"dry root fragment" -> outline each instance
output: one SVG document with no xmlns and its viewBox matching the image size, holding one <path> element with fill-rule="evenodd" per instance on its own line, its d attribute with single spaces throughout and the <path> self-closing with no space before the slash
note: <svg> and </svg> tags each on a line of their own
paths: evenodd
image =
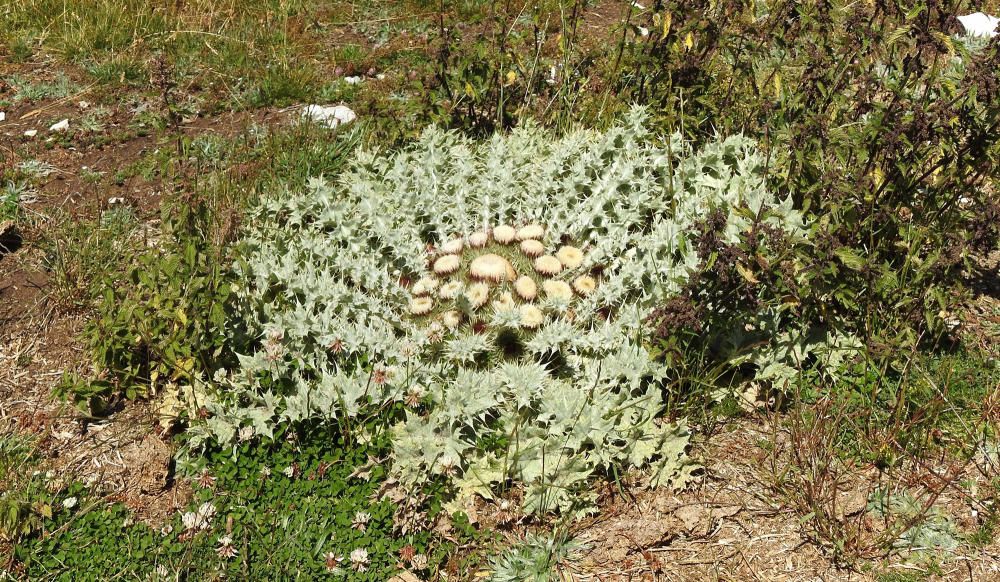
<svg viewBox="0 0 1000 582">
<path fill-rule="evenodd" d="M 539 241 L 532 239 L 521 241 L 520 247 L 522 251 L 526 255 L 533 258 L 542 255 L 544 252 L 544 245 Z"/>
<path fill-rule="evenodd" d="M 546 297 L 568 301 L 572 300 L 573 294 L 570 285 L 563 281 L 551 280 L 547 280 L 542 283 L 543 290 L 545 293 Z"/>
<path fill-rule="evenodd" d="M 535 259 L 534 264 L 535 269 L 540 273 L 547 276 L 552 276 L 558 274 L 563 268 L 562 263 L 556 258 L 550 255 L 545 255 Z"/>
<path fill-rule="evenodd" d="M 505 225 L 501 225 L 493 228 L 493 238 L 499 243 L 504 244 L 508 244 L 514 241 L 517 232 L 511 226 Z"/>
<path fill-rule="evenodd" d="M 451 274 L 457 270 L 461 264 L 461 260 L 459 256 L 453 254 L 449 254 L 440 257 L 434 262 L 433 269 L 435 273 L 442 276 Z"/>
<path fill-rule="evenodd" d="M 527 276 L 522 276 L 515 281 L 514 286 L 515 292 L 523 299 L 527 301 L 533 301 L 537 295 L 537 286 L 534 280 Z"/>
</svg>

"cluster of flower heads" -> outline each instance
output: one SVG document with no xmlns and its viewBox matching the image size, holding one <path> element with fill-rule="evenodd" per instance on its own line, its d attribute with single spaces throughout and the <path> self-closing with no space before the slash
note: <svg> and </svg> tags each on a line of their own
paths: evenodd
<svg viewBox="0 0 1000 582">
<path fill-rule="evenodd" d="M 239 323 L 261 339 L 232 371 L 221 370 L 214 379 L 220 388 L 199 401 L 206 418 L 189 429 L 193 445 L 208 439 L 236 443 L 244 434 L 269 437 L 278 423 L 368 417 L 401 402 L 406 413 L 393 429 L 392 475 L 402 486 L 417 488 L 432 474 L 451 480 L 461 496 L 476 494 L 488 499 L 510 484 L 523 488 L 523 510 L 534 512 L 577 510 L 593 502 L 592 478 L 612 470 L 647 468 L 654 483 L 682 486 L 692 474 L 684 452 L 689 437 L 683 423 L 663 422 L 662 365 L 651 360 L 642 339 L 651 308 L 678 294 L 698 264 L 696 224 L 712 209 L 728 209 L 722 237 L 734 243 L 754 219 L 791 232 L 802 228 L 790 200 L 780 201 L 767 192 L 762 170 L 765 161 L 751 141 L 737 136 L 696 151 L 676 136 L 660 143 L 646 132 L 643 112 L 638 110 L 606 132 L 578 131 L 556 139 L 529 126 L 478 144 L 454 133 L 430 129 L 410 148 L 389 157 L 361 151 L 336 184 L 315 179 L 302 194 L 267 199 L 255 210 L 235 285 Z"/>
<path fill-rule="evenodd" d="M 598 287 L 595 275 L 578 270 L 584 263 L 584 251 L 566 243 L 553 252 L 548 252 L 542 240 L 546 233 L 542 225 L 531 223 L 516 229 L 509 225 L 499 225 L 491 229 L 481 229 L 463 238 L 453 238 L 428 253 L 428 267 L 431 273 L 418 280 L 410 289 L 413 296 L 409 303 L 410 314 L 430 320 L 429 334 L 441 338 L 441 327 L 454 330 L 465 324 L 485 323 L 492 319 L 527 330 L 537 329 L 544 322 L 543 302 L 555 310 L 565 310 L 576 296 L 587 297 Z"/>
</svg>

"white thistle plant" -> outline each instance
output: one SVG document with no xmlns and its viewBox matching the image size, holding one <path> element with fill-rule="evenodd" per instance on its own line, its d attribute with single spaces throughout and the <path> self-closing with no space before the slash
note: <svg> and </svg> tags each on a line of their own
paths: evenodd
<svg viewBox="0 0 1000 582">
<path fill-rule="evenodd" d="M 525 512 L 580 511 L 592 507 L 591 477 L 614 469 L 647 468 L 652 484 L 683 487 L 694 467 L 684 455 L 689 435 L 685 424 L 663 421 L 662 369 L 643 345 L 644 321 L 654 306 L 677 293 L 699 262 L 693 247 L 696 222 L 712 208 L 730 208 L 726 233 L 733 243 L 756 214 L 791 233 L 802 233 L 801 215 L 765 191 L 762 157 L 749 139 L 735 136 L 694 152 L 676 136 L 658 146 L 644 128 L 644 111 L 637 109 L 608 131 L 577 131 L 558 139 L 530 126 L 479 144 L 440 129 L 428 129 L 413 146 L 392 156 L 361 152 L 335 185 L 314 179 L 305 193 L 266 200 L 252 216 L 244 260 L 238 265 L 240 316 L 261 339 L 259 350 L 240 358 L 240 368 L 226 373 L 204 424 L 193 428 L 196 439 L 232 440 L 242 425 L 268 436 L 276 423 L 318 419 L 345 422 L 394 406 L 406 408 L 393 432 L 392 472 L 404 485 L 415 486 L 434 475 L 453 480 L 461 497 L 476 493 L 490 499 L 502 485 L 522 487 Z"/>
</svg>

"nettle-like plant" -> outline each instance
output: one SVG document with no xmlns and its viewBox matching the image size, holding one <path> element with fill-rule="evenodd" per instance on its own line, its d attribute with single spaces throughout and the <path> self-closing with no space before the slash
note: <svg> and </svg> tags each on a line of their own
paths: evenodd
<svg viewBox="0 0 1000 582">
<path fill-rule="evenodd" d="M 663 364 L 651 358 L 644 343 L 646 321 L 653 308 L 678 293 L 699 261 L 694 244 L 696 222 L 712 209 L 725 209 L 724 237 L 735 241 L 754 219 L 796 235 L 803 232 L 799 214 L 764 190 L 763 160 L 749 139 L 733 137 L 694 152 L 676 136 L 657 145 L 644 128 L 644 111 L 637 109 L 608 132 L 578 131 L 557 139 L 529 126 L 478 144 L 452 133 L 430 128 L 414 146 L 391 157 L 362 152 L 335 185 L 316 179 L 303 194 L 273 198 L 257 208 L 238 269 L 239 316 L 260 339 L 254 352 L 241 357 L 239 369 L 216 375 L 223 387 L 204 406 L 209 418 L 192 430 L 196 442 L 209 437 L 224 441 L 271 433 L 277 423 L 327 418 L 353 430 L 379 414 L 388 414 L 394 423 L 392 471 L 401 484 L 415 487 L 433 476 L 451 481 L 460 498 L 476 493 L 489 498 L 512 488 L 527 512 L 584 511 L 593 506 L 595 494 L 587 484 L 597 475 L 645 467 L 653 485 L 684 486 L 695 466 L 684 456 L 689 436 L 685 423 L 664 420 Z"/>
</svg>

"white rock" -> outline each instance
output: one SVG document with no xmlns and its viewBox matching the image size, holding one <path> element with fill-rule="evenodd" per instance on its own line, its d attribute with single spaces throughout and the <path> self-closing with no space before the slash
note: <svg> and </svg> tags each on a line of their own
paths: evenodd
<svg viewBox="0 0 1000 582">
<path fill-rule="evenodd" d="M 0 111 L 0 122 L 5 121 L 6 116 L 5 112 Z"/>
<path fill-rule="evenodd" d="M 993 37 L 998 34 L 997 29 L 1000 19 L 981 12 L 977 12 L 972 14 L 956 17 L 965 29 L 967 33 L 973 36 L 982 36 Z"/>
<path fill-rule="evenodd" d="M 358 76 L 348 76 L 343 78 L 343 81 L 348 84 L 360 84 L 362 81 L 362 77 Z"/>
<path fill-rule="evenodd" d="M 329 128 L 334 128 L 342 124 L 346 124 L 355 120 L 357 116 L 355 112 L 346 106 L 340 105 L 331 107 L 318 105 L 308 105 L 303 110 L 302 116 L 318 122 L 326 124 Z"/>
<path fill-rule="evenodd" d="M 58 132 L 63 132 L 69 129 L 69 119 L 64 119 L 54 124 L 49 127 L 49 131 Z"/>
<path fill-rule="evenodd" d="M 38 134 L 38 130 L 32 129 L 30 130 L 26 130 L 23 135 L 26 137 L 34 137 Z"/>
<path fill-rule="evenodd" d="M 86 109 L 90 107 L 90 103 L 86 101 L 79 101 L 77 106 L 81 109 Z"/>
</svg>

